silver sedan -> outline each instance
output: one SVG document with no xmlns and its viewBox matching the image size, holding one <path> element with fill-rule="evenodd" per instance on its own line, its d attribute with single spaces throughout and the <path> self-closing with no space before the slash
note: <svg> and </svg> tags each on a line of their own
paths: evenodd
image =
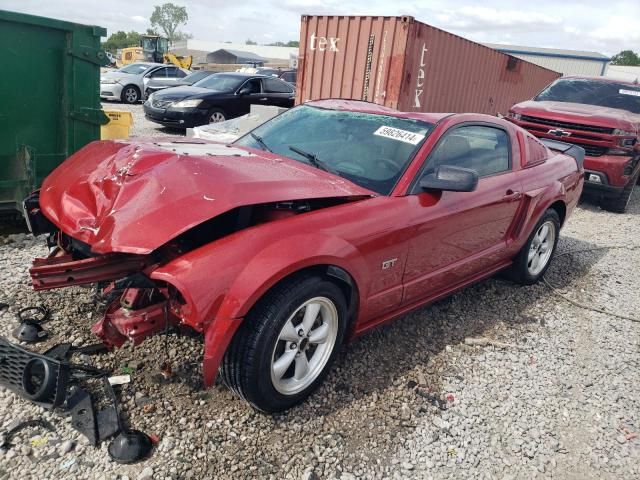
<svg viewBox="0 0 640 480">
<path fill-rule="evenodd" d="M 177 82 L 187 75 L 187 71 L 171 65 L 143 62 L 137 62 L 123 67 L 118 70 L 105 73 L 100 77 L 100 98 L 106 100 L 118 100 L 125 103 L 134 104 L 144 99 L 145 86 L 152 79 L 157 79 L 161 78 L 169 82 Z"/>
</svg>

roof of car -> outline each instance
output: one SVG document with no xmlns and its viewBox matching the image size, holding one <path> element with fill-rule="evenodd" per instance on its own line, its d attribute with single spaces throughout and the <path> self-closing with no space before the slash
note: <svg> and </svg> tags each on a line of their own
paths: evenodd
<svg viewBox="0 0 640 480">
<path fill-rule="evenodd" d="M 139 65 L 160 66 L 162 66 L 166 65 L 162 63 L 150 62 L 139 61 L 128 64 L 130 65 L 134 65 L 132 64 Z M 128 65 L 123 65 L 126 66 Z"/>
<path fill-rule="evenodd" d="M 237 72 L 217 72 L 218 75 L 231 76 L 246 78 L 251 77 L 268 77 L 265 75 L 259 74 L 259 73 Z"/>
<path fill-rule="evenodd" d="M 341 110 L 392 116 L 418 120 L 433 124 L 437 123 L 444 118 L 451 115 L 451 113 L 433 113 L 411 112 L 402 112 L 394 109 L 369 102 L 357 100 L 335 99 L 326 99 L 322 100 L 315 100 L 306 102 L 307 105 L 334 110 Z"/>
<path fill-rule="evenodd" d="M 640 86 L 636 81 L 625 80 L 621 80 L 616 78 L 611 77 L 593 76 L 585 76 L 574 75 L 562 77 L 558 80 L 571 79 L 580 79 L 597 81 L 609 83 L 625 84 L 626 85 L 638 87 Z"/>
</svg>

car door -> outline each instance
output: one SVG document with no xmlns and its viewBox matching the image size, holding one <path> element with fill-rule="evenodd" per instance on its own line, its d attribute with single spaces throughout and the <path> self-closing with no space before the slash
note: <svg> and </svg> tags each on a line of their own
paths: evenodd
<svg viewBox="0 0 640 480">
<path fill-rule="evenodd" d="M 146 92 L 146 87 L 151 81 L 155 84 L 165 85 L 167 82 L 167 67 L 159 67 L 149 72 L 145 75 L 143 81 L 144 85 L 144 89 Z"/>
<path fill-rule="evenodd" d="M 236 96 L 235 100 L 230 107 L 234 116 L 243 115 L 249 113 L 251 104 L 266 104 L 266 98 L 263 94 L 262 89 L 262 84 L 261 79 L 258 77 L 248 79 L 241 85 Z"/>
<path fill-rule="evenodd" d="M 496 124 L 474 124 L 464 123 L 451 128 L 443 135 L 430 154 L 411 188 L 410 210 L 415 232 L 410 244 L 403 280 L 404 286 L 403 303 L 410 303 L 448 291 L 508 262 L 505 258 L 507 241 L 522 201 L 519 173 L 514 168 L 512 144 L 516 139 L 511 137 L 507 130 Z M 432 171 L 439 165 L 449 165 L 474 169 L 479 175 L 478 187 L 472 192 L 437 192 L 435 202 L 434 195 L 421 191 L 418 178 Z"/>
<path fill-rule="evenodd" d="M 262 78 L 264 97 L 264 103 L 270 105 L 281 107 L 289 108 L 293 106 L 294 98 L 294 91 L 293 87 L 278 78 L 273 77 L 271 78 Z"/>
<path fill-rule="evenodd" d="M 182 79 L 186 75 L 180 69 L 174 66 L 166 67 L 166 79 L 165 81 L 167 85 L 172 86 L 176 85 L 178 81 Z"/>
</svg>

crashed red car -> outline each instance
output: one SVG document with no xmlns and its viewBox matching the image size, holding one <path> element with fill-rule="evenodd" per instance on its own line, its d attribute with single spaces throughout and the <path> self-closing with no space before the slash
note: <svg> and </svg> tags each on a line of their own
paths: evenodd
<svg viewBox="0 0 640 480">
<path fill-rule="evenodd" d="M 556 246 L 559 231 L 579 199 L 583 184 L 582 149 L 558 142 L 544 143 L 508 121 L 484 115 L 404 113 L 362 101 L 325 100 L 308 103 L 287 111 L 230 145 L 185 139 L 94 142 L 68 159 L 45 180 L 40 191 L 24 202 L 34 233 L 49 232 L 50 257 L 35 260 L 31 272 L 34 288 L 45 289 L 97 282 L 113 300 L 93 330 L 109 347 L 138 342 L 175 324 L 204 333 L 204 383 L 211 386 L 219 370 L 227 385 L 261 411 L 280 411 L 304 400 L 325 377 L 341 343 L 395 317 L 505 269 L 515 281 L 533 284 L 545 273 Z"/>
</svg>

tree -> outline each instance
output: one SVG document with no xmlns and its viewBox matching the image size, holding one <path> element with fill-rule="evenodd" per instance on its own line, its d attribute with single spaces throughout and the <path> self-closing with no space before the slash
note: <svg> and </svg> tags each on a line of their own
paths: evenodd
<svg viewBox="0 0 640 480">
<path fill-rule="evenodd" d="M 250 39 L 247 39 L 245 42 L 246 45 L 257 45 L 257 42 Z"/>
<path fill-rule="evenodd" d="M 102 43 L 102 47 L 109 52 L 114 53 L 119 49 L 134 46 L 138 46 L 140 42 L 140 34 L 134 31 L 127 32 L 121 31 L 117 31 L 109 36 L 106 42 Z"/>
<path fill-rule="evenodd" d="M 160 6 L 155 6 L 150 19 L 151 27 L 161 29 L 170 42 L 173 42 L 176 36 L 178 26 L 186 24 L 188 20 L 188 15 L 185 7 L 181 7 L 170 3 L 166 3 Z"/>
<path fill-rule="evenodd" d="M 624 50 L 619 53 L 613 56 L 611 60 L 611 64 L 615 65 L 634 66 L 640 66 L 640 55 L 631 50 Z"/>
<path fill-rule="evenodd" d="M 192 34 L 179 31 L 176 31 L 173 38 L 174 42 L 179 41 L 192 39 L 193 35 Z"/>
<path fill-rule="evenodd" d="M 266 44 L 269 46 L 289 47 L 299 47 L 299 41 L 289 41 L 285 43 L 285 42 L 278 41 L 272 43 Z"/>
</svg>

